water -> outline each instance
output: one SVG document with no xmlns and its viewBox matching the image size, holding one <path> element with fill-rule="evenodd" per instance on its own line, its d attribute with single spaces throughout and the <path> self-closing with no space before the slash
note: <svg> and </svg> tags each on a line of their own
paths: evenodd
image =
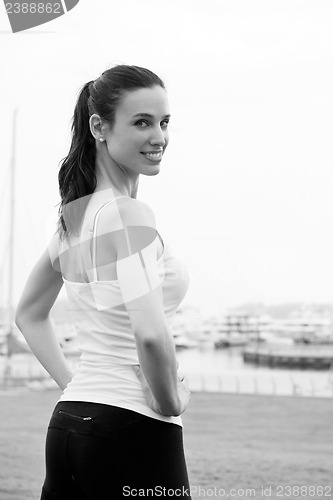
<svg viewBox="0 0 333 500">
<path fill-rule="evenodd" d="M 192 391 L 216 391 L 230 393 L 281 395 L 291 395 L 329 397 L 333 397 L 333 372 L 328 370 L 321 371 L 281 368 L 274 368 L 252 365 L 243 361 L 242 353 L 243 347 L 233 347 L 225 349 L 215 349 L 211 346 L 203 346 L 199 348 L 191 348 L 177 351 L 177 359 L 179 363 L 179 370 L 187 376 Z M 11 366 L 12 377 L 34 379 L 38 377 L 48 379 L 48 374 L 32 354 L 17 354 L 12 357 Z M 5 371 L 6 361 L 5 356 L 0 356 L 0 381 Z M 66 356 L 73 369 L 79 361 L 79 356 Z M 38 388 L 38 383 L 34 382 L 30 386 Z"/>
<path fill-rule="evenodd" d="M 272 368 L 243 362 L 242 347 L 233 347 L 225 349 L 215 349 L 211 346 L 202 348 L 177 351 L 177 357 L 180 369 L 188 376 L 190 384 L 192 390 L 221 391 L 221 392 L 257 394 L 288 395 L 316 396 L 329 397 L 333 396 L 333 372 L 328 370 L 323 371 L 281 368 Z"/>
</svg>

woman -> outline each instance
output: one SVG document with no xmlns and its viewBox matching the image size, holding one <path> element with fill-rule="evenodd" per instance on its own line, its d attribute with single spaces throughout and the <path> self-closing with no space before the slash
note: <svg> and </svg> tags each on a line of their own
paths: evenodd
<svg viewBox="0 0 333 500">
<path fill-rule="evenodd" d="M 68 155 L 62 162 L 59 174 L 61 200 L 57 230 L 46 250 L 31 273 L 17 308 L 16 322 L 36 356 L 63 391 L 51 417 L 46 440 L 46 475 L 40 499 L 99 500 L 137 496 L 191 498 L 184 454 L 181 415 L 188 405 L 190 394 L 187 382 L 177 371 L 178 366 L 170 326 L 175 313 L 188 288 L 188 275 L 185 268 L 158 234 L 153 212 L 148 205 L 136 199 L 140 174 L 149 176 L 158 174 L 163 155 L 168 143 L 168 124 L 170 116 L 166 91 L 162 80 L 149 70 L 135 66 L 119 65 L 105 71 L 99 78 L 84 85 L 77 100 L 72 125 L 72 144 Z M 79 364 L 74 376 L 62 352 L 49 319 L 49 313 L 64 282 L 82 353 Z"/>
</svg>

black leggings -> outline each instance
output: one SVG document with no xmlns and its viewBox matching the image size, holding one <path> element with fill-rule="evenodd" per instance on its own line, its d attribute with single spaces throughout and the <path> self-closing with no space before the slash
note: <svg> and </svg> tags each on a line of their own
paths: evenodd
<svg viewBox="0 0 333 500">
<path fill-rule="evenodd" d="M 46 475 L 40 500 L 108 500 L 139 497 L 156 498 L 167 498 L 171 496 L 178 498 L 191 498 L 183 445 L 183 429 L 178 425 L 161 421 L 133 411 L 109 405 L 89 402 L 64 401 L 57 403 L 51 418 L 47 432 L 45 453 L 46 467 Z"/>
</svg>

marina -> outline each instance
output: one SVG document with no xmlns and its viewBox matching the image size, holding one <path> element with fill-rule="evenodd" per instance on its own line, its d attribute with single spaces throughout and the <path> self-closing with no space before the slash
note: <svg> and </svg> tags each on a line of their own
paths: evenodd
<svg viewBox="0 0 333 500">
<path fill-rule="evenodd" d="M 277 320 L 267 315 L 256 315 L 242 312 L 225 314 L 219 317 L 203 318 L 197 308 L 182 308 L 176 315 L 171 329 L 175 344 L 179 370 L 187 376 L 192 392 L 214 392 L 244 394 L 281 395 L 313 397 L 333 397 L 333 359 L 332 322 L 312 314 L 311 318 L 303 316 Z M 30 389 L 49 388 L 56 388 L 55 384 L 44 369 L 32 355 L 20 331 L 13 324 L 9 334 L 5 324 L 0 328 L 0 387 L 4 390 L 21 387 Z M 52 320 L 54 329 L 64 353 L 74 368 L 79 361 L 80 352 L 76 335 L 70 320 L 70 312 L 66 307 L 66 302 L 58 301 L 52 311 Z"/>
<path fill-rule="evenodd" d="M 281 395 L 315 397 L 333 397 L 333 371 L 328 369 L 317 370 L 312 368 L 306 369 L 272 366 L 261 364 L 249 363 L 244 360 L 243 347 L 239 346 L 222 349 L 217 349 L 210 343 L 201 343 L 198 347 L 176 349 L 176 353 L 180 371 L 186 375 L 192 392 L 214 392 L 244 394 L 257 394 L 277 396 Z M 12 354 L 10 360 L 4 355 L 0 356 L 0 390 L 8 390 L 14 388 L 40 389 L 47 388 L 57 388 L 55 383 L 33 355 L 27 352 Z M 78 364 L 79 358 L 78 352 L 69 350 L 66 356 L 73 368 Z M 10 378 L 6 377 L 8 370 L 8 363 L 10 363 Z"/>
<path fill-rule="evenodd" d="M 182 308 L 176 315 L 171 329 L 174 339 L 179 370 L 186 375 L 192 392 L 215 392 L 241 394 L 258 394 L 276 396 L 333 397 L 333 347 L 331 329 L 331 322 L 319 318 L 309 320 L 304 317 L 279 320 L 265 316 L 241 313 L 227 314 L 218 318 L 203 318 L 197 308 Z M 43 388 L 56 388 L 56 385 L 44 369 L 32 355 L 20 331 L 13 325 L 9 334 L 4 323 L 0 332 L 0 388 L 7 391 L 12 388 L 38 389 Z M 73 367 L 79 362 L 80 352 L 75 332 L 70 321 L 70 311 L 66 310 L 66 303 L 60 301 L 53 307 L 52 318 L 54 329 L 64 353 Z"/>
</svg>

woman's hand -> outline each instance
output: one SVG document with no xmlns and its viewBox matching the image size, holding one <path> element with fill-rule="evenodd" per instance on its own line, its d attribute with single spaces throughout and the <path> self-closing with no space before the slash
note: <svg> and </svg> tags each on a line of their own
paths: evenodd
<svg viewBox="0 0 333 500">
<path fill-rule="evenodd" d="M 163 414 L 160 409 L 160 407 L 153 394 L 139 364 L 133 366 L 134 371 L 141 383 L 147 403 L 151 409 L 158 413 Z M 179 398 L 181 403 L 181 407 L 178 415 L 183 413 L 187 407 L 189 402 L 191 393 L 188 382 L 183 373 L 177 373 L 178 384 L 177 386 Z M 179 365 L 177 360 L 177 369 Z"/>
<path fill-rule="evenodd" d="M 179 373 L 178 376 L 178 392 L 181 403 L 180 415 L 181 414 L 186 410 L 186 409 L 189 403 L 191 395 L 191 393 L 188 381 L 184 374 Z"/>
</svg>

